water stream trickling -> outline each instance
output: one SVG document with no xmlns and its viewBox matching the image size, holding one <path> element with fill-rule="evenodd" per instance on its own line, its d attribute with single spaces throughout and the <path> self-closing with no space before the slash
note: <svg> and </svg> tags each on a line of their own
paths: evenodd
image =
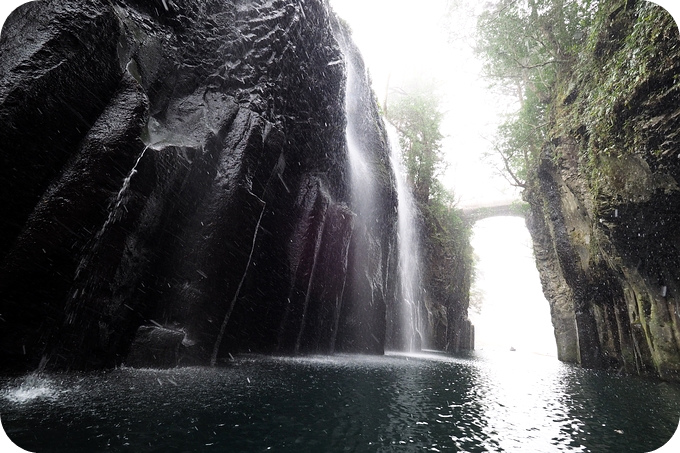
<svg viewBox="0 0 680 453">
<path fill-rule="evenodd" d="M 138 172 L 137 168 L 140 162 L 143 158 L 149 146 L 146 146 L 140 153 L 130 171 L 124 179 L 121 187 L 116 196 L 109 205 L 107 218 L 100 229 L 95 235 L 89 250 L 81 259 L 75 275 L 76 279 L 87 265 L 92 257 L 97 251 L 100 245 L 102 238 L 111 224 L 119 220 L 122 215 L 122 210 L 128 210 L 125 206 L 131 181 L 134 175 Z"/>
<path fill-rule="evenodd" d="M 65 324 L 70 325 L 74 324 L 78 316 L 79 308 L 85 299 L 86 293 L 89 297 L 98 283 L 90 267 L 92 261 L 96 260 L 103 244 L 105 243 L 104 239 L 112 225 L 121 220 L 128 211 L 126 204 L 130 197 L 130 187 L 132 179 L 138 171 L 138 167 L 150 146 L 145 146 L 138 155 L 132 167 L 122 182 L 121 187 L 114 198 L 109 202 L 107 217 L 100 228 L 88 243 L 79 262 L 75 272 L 74 281 L 70 292 L 71 296 L 66 305 L 65 310 L 66 317 Z M 41 361 L 40 370 L 45 365 Z"/>
<path fill-rule="evenodd" d="M 251 264 L 253 255 L 257 241 L 258 233 L 260 226 L 266 207 L 266 203 L 251 192 L 248 193 L 254 197 L 261 206 L 261 210 L 253 233 L 253 237 L 247 263 L 234 295 L 230 302 L 228 310 L 223 319 L 219 333 L 213 346 L 211 357 L 210 365 L 214 367 L 217 361 L 219 351 L 226 328 L 241 291 L 244 282 Z"/>
</svg>

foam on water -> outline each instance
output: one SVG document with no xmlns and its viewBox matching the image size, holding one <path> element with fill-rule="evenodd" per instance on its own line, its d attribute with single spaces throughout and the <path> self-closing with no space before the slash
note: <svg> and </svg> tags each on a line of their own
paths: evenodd
<svg viewBox="0 0 680 453">
<path fill-rule="evenodd" d="M 2 395 L 5 399 L 11 402 L 21 404 L 28 403 L 35 400 L 42 399 L 57 399 L 60 394 L 65 392 L 65 390 L 59 389 L 52 380 L 36 374 L 32 374 L 27 376 L 16 386 L 5 389 Z"/>
</svg>

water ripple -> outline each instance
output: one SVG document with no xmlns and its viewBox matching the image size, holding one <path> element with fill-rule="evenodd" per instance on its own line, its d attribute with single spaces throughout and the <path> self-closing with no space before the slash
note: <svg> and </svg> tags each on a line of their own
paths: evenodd
<svg viewBox="0 0 680 453">
<path fill-rule="evenodd" d="M 119 369 L 108 373 L 71 374 L 0 379 L 0 414 L 7 433 L 19 445 L 31 451 L 95 451 L 126 448 L 141 452 L 201 450 L 205 451 L 360 451 L 381 452 L 424 450 L 429 451 L 504 452 L 544 451 L 595 452 L 633 452 L 653 450 L 664 443 L 674 432 L 680 413 L 680 387 L 674 384 L 586 371 L 541 358 L 525 357 L 520 355 L 455 357 L 423 355 L 409 356 L 393 354 L 384 357 L 352 356 L 277 358 L 251 356 L 239 358 L 226 368 L 188 368 L 168 370 Z"/>
</svg>

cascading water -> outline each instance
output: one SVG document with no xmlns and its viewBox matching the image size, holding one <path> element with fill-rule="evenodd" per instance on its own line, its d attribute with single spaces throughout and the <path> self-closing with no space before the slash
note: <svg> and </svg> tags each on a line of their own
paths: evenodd
<svg viewBox="0 0 680 453">
<path fill-rule="evenodd" d="M 392 334 L 396 336 L 389 346 L 408 351 L 420 350 L 422 341 L 421 333 L 422 323 L 419 319 L 419 259 L 414 200 L 407 185 L 400 163 L 400 150 L 395 131 L 388 128 L 388 134 L 391 147 L 391 154 L 390 158 L 393 171 L 396 175 L 398 203 L 398 259 L 399 285 L 395 305 L 391 317 L 396 326 L 392 326 Z M 375 210 L 375 190 L 374 183 L 375 171 L 366 160 L 361 137 L 356 125 L 360 123 L 360 116 L 361 97 L 355 68 L 350 56 L 346 53 L 346 107 L 347 121 L 346 136 L 350 169 L 353 206 L 357 215 L 356 227 L 360 231 L 370 229 Z"/>
<path fill-rule="evenodd" d="M 88 267 L 99 251 L 104 237 L 110 227 L 124 216 L 123 211 L 127 212 L 126 204 L 128 200 L 131 181 L 134 176 L 138 171 L 138 166 L 149 148 L 148 144 L 142 150 L 136 159 L 130 171 L 124 179 L 121 187 L 116 196 L 109 205 L 107 218 L 100 229 L 94 236 L 88 248 L 83 255 L 76 270 L 75 275 L 71 298 L 67 304 L 66 309 L 66 324 L 74 324 L 80 306 L 85 299 L 85 294 L 90 295 L 97 280 Z M 44 364 L 40 364 L 42 369 Z"/>
<path fill-rule="evenodd" d="M 385 344 L 386 308 L 380 281 L 381 275 L 379 269 L 383 269 L 382 256 L 385 251 L 378 239 L 381 234 L 379 218 L 381 207 L 377 201 L 378 185 L 376 180 L 377 164 L 373 159 L 374 151 L 368 144 L 371 131 L 366 117 L 369 113 L 366 108 L 366 75 L 356 54 L 346 36 L 340 36 L 339 42 L 345 57 L 346 88 L 345 95 L 345 110 L 347 123 L 345 133 L 350 181 L 350 207 L 354 214 L 351 244 L 349 248 L 348 264 L 347 287 L 343 297 L 343 316 L 339 326 L 340 340 L 337 346 L 338 351 L 378 353 L 383 352 Z"/>
<path fill-rule="evenodd" d="M 360 93 L 356 76 L 356 69 L 349 54 L 345 51 L 346 56 L 346 86 L 345 103 L 347 119 L 346 136 L 350 169 L 352 196 L 353 205 L 357 215 L 357 225 L 365 227 L 371 213 L 374 209 L 374 190 L 373 175 L 370 167 L 364 156 L 360 135 L 356 129 L 356 119 L 360 114 Z"/>
<path fill-rule="evenodd" d="M 404 171 L 401 164 L 401 150 L 396 129 L 391 124 L 386 123 L 391 152 L 391 164 L 395 174 L 398 198 L 398 237 L 400 293 L 398 298 L 399 315 L 402 328 L 400 340 L 406 349 L 410 351 L 420 350 L 422 345 L 422 338 L 423 324 L 420 314 L 420 261 L 419 246 L 416 222 L 416 211 L 415 202 L 406 180 Z"/>
</svg>

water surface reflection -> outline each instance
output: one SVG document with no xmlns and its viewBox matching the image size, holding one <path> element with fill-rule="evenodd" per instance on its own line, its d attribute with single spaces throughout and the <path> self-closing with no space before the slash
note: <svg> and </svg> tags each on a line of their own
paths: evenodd
<svg viewBox="0 0 680 453">
<path fill-rule="evenodd" d="M 433 353 L 413 355 L 306 357 L 302 358 L 242 357 L 223 368 L 192 368 L 165 370 L 121 369 L 106 373 L 68 374 L 0 379 L 0 413 L 5 430 L 18 445 L 30 451 L 87 451 L 126 450 L 140 452 L 181 451 L 371 451 L 501 451 L 644 452 L 660 447 L 673 435 L 680 415 L 680 385 L 584 370 L 559 363 L 552 358 L 520 353 L 473 354 L 464 358 Z"/>
</svg>

